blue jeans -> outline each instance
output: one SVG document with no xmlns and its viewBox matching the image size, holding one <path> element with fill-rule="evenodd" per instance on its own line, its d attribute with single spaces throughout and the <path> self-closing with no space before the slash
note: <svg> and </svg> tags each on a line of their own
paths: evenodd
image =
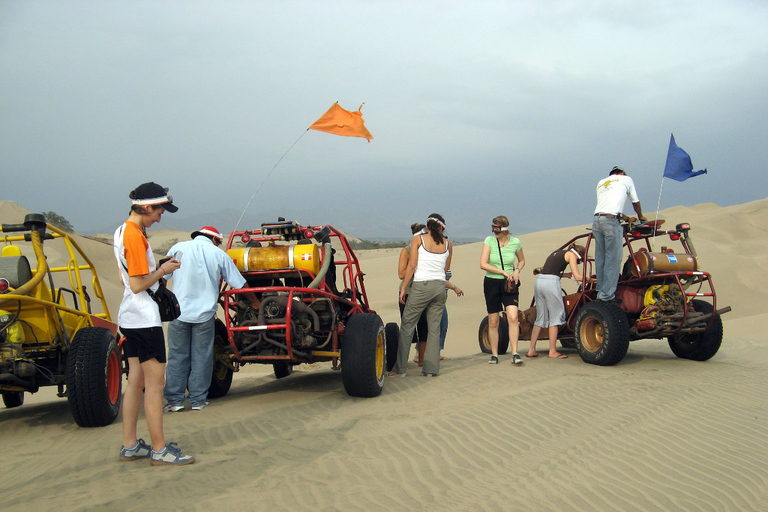
<svg viewBox="0 0 768 512">
<path fill-rule="evenodd" d="M 620 273 L 623 242 L 623 229 L 618 219 L 595 215 L 592 227 L 592 234 L 596 245 L 595 250 L 595 261 L 597 284 L 597 300 L 610 300 L 614 298 Z"/>
<path fill-rule="evenodd" d="M 215 317 L 201 323 L 191 323 L 175 320 L 169 323 L 167 332 L 168 346 L 168 360 L 166 368 L 166 382 L 164 390 L 164 396 L 170 405 L 183 405 L 185 398 L 185 391 L 189 389 L 189 401 L 192 406 L 205 404 L 212 376 L 213 366 L 213 346 L 215 330 Z"/>
</svg>

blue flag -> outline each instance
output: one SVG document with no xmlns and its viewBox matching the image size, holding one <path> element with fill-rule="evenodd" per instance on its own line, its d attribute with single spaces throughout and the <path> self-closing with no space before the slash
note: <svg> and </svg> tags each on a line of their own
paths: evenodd
<svg viewBox="0 0 768 512">
<path fill-rule="evenodd" d="M 684 150 L 677 146 L 672 133 L 664 172 L 664 176 L 681 182 L 696 176 L 707 173 L 706 169 L 693 172 L 693 166 L 689 155 Z"/>
</svg>

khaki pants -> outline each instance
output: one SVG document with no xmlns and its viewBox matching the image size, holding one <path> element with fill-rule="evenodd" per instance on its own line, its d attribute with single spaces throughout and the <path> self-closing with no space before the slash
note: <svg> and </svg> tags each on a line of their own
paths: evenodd
<svg viewBox="0 0 768 512">
<path fill-rule="evenodd" d="M 398 373 L 405 373 L 411 343 L 417 323 L 422 312 L 426 310 L 428 329 L 427 345 L 423 362 L 423 373 L 439 374 L 440 356 L 440 325 L 446 300 L 445 284 L 444 280 L 412 282 L 411 291 L 408 295 L 402 317 L 399 341 L 398 359 L 394 371 Z"/>
</svg>

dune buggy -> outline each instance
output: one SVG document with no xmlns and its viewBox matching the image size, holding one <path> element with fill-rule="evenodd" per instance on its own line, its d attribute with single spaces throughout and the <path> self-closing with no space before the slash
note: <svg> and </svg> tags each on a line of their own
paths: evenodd
<svg viewBox="0 0 768 512">
<path fill-rule="evenodd" d="M 0 393 L 6 408 L 22 406 L 25 392 L 35 393 L 43 386 L 57 386 L 60 398 L 66 396 L 73 416 L 78 425 L 85 427 L 110 425 L 118 415 L 121 397 L 122 365 L 116 324 L 112 323 L 95 268 L 73 238 L 55 227 L 47 224 L 44 215 L 31 214 L 26 216 L 23 224 L 3 224 L 1 228 L 2 255 L 0 259 Z M 50 254 L 62 254 L 63 264 L 50 267 L 44 251 L 44 243 L 55 244 Z M 100 302 L 101 312 L 93 313 L 91 301 L 84 279 L 90 275 L 92 292 Z M 28 257 L 22 253 L 22 245 L 36 261 L 35 270 L 31 268 Z"/>
<path fill-rule="evenodd" d="M 208 397 L 215 398 L 225 395 L 231 387 L 233 374 L 245 363 L 272 364 L 277 379 L 286 378 L 297 364 L 331 361 L 335 370 L 340 368 L 344 389 L 350 396 L 371 397 L 379 395 L 383 389 L 386 358 L 386 334 L 382 320 L 369 305 L 358 260 L 344 235 L 330 225 L 304 226 L 281 218 L 275 223 L 263 223 L 260 229 L 231 232 L 226 249 L 247 282 L 246 288 L 234 290 L 224 285 L 220 295 L 225 321 L 217 320 L 214 350 L 214 370 Z M 241 292 L 254 292 L 261 301 L 257 311 L 241 298 Z M 391 326 L 387 326 L 386 333 L 396 332 Z"/>
<path fill-rule="evenodd" d="M 628 350 L 629 342 L 642 339 L 666 339 L 672 351 L 677 357 L 700 361 L 708 360 L 716 354 L 722 344 L 723 330 L 721 315 L 730 311 L 730 306 L 717 310 L 717 298 L 711 275 L 700 270 L 688 223 L 680 223 L 671 231 L 659 230 L 665 220 L 642 222 L 623 222 L 626 257 L 615 294 L 621 303 L 598 301 L 594 271 L 593 240 L 591 232 L 574 237 L 558 249 L 563 249 L 575 243 L 585 246 L 587 256 L 582 263 L 583 278 L 576 293 L 570 294 L 563 291 L 567 321 L 559 330 L 558 337 L 563 347 L 576 348 L 583 361 L 601 366 L 615 365 L 623 359 Z M 530 307 L 519 315 L 520 340 L 529 340 L 536 315 L 535 297 Z M 481 323 L 478 336 L 481 350 L 489 352 L 487 316 Z M 500 353 L 504 353 L 508 346 L 507 322 L 502 319 L 499 327 Z M 678 252 L 666 245 L 654 250 L 654 244 L 665 237 L 682 248 Z M 542 328 L 541 339 L 547 339 L 547 330 Z"/>
</svg>

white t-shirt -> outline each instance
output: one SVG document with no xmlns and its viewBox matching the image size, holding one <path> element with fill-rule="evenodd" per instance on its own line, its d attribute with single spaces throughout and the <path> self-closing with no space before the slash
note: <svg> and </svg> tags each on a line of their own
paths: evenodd
<svg viewBox="0 0 768 512">
<path fill-rule="evenodd" d="M 152 250 L 140 228 L 132 222 L 128 221 L 116 229 L 114 236 L 114 251 L 120 276 L 124 286 L 123 298 L 118 313 L 118 325 L 123 328 L 142 328 L 162 326 L 158 306 L 145 290 L 135 295 L 130 288 L 130 276 L 146 275 L 157 268 Z M 159 287 L 155 282 L 150 288 L 154 291 Z"/>
<path fill-rule="evenodd" d="M 634 203 L 640 202 L 633 181 L 629 176 L 618 174 L 600 180 L 596 188 L 597 200 L 597 205 L 594 212 L 596 214 L 600 213 L 619 214 L 623 212 L 627 196 Z"/>
</svg>

